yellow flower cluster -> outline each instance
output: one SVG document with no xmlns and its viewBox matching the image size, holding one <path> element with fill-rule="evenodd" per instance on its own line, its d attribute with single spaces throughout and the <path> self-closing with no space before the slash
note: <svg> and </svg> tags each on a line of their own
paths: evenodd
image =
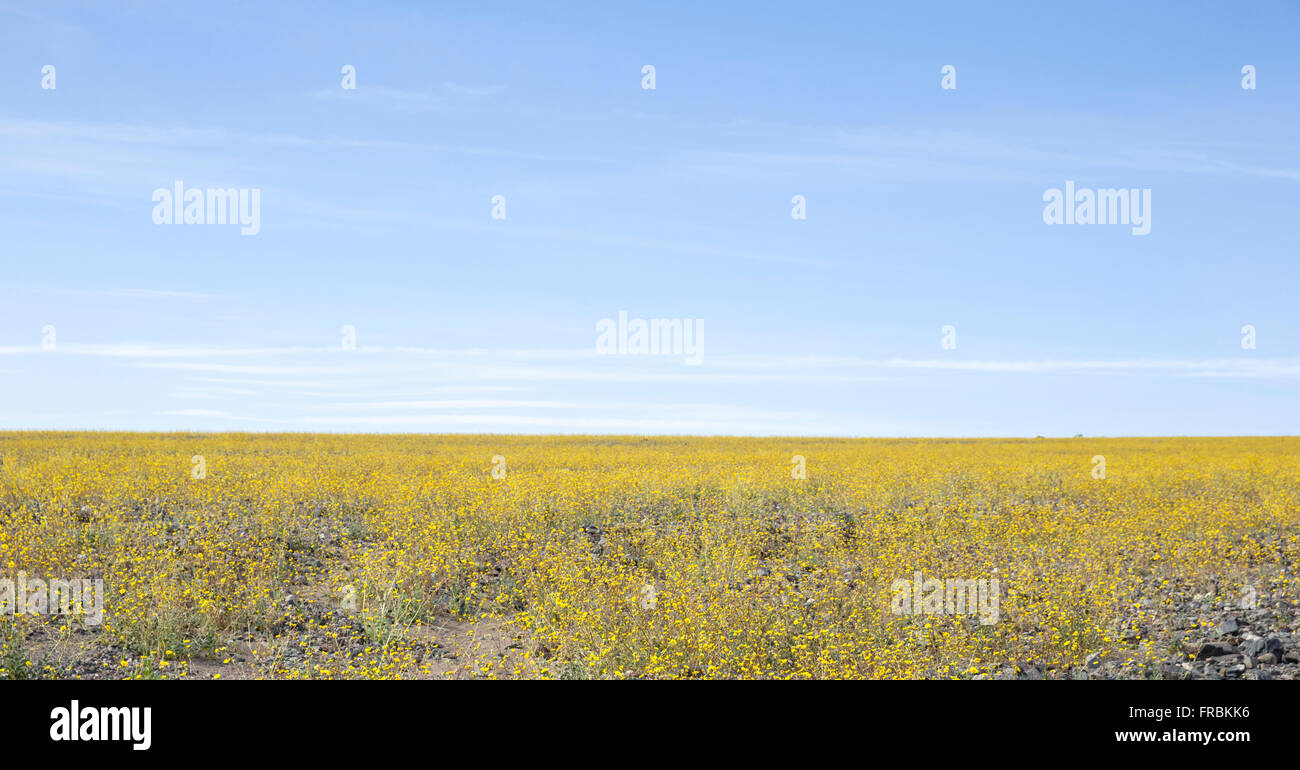
<svg viewBox="0 0 1300 770">
<path fill-rule="evenodd" d="M 83 674 L 66 665 L 100 649 L 118 676 L 733 678 L 971 677 L 1008 665 L 1070 666 L 1098 651 L 1141 667 L 1169 652 L 1145 622 L 1193 591 L 1296 598 L 1294 565 L 1300 562 L 1300 438 L 993 440 L 59 433 L 0 432 L 0 577 L 102 578 L 107 595 L 102 627 L 86 630 L 75 617 L 0 617 L 0 676 Z M 895 612 L 896 584 L 916 576 L 997 583 L 996 623 L 966 612 Z"/>
</svg>

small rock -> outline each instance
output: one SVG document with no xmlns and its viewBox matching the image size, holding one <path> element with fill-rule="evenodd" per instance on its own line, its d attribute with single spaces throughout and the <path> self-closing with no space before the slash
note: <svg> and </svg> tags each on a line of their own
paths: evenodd
<svg viewBox="0 0 1300 770">
<path fill-rule="evenodd" d="M 1245 651 L 1249 654 L 1258 657 L 1266 653 L 1272 653 L 1276 655 L 1282 654 L 1284 646 L 1281 640 L 1275 637 L 1248 641 L 1245 647 Z"/>
<path fill-rule="evenodd" d="M 1205 660 L 1227 655 L 1234 655 L 1238 652 L 1232 645 L 1224 643 L 1216 643 L 1208 642 L 1201 645 L 1196 654 L 1196 660 Z"/>
<path fill-rule="evenodd" d="M 1216 628 L 1216 632 L 1218 636 L 1226 636 L 1234 634 L 1238 631 L 1240 627 L 1235 619 L 1229 618 L 1219 624 Z"/>
</svg>

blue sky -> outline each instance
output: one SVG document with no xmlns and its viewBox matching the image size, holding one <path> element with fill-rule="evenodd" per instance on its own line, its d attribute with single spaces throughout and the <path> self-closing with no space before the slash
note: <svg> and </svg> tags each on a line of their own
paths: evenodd
<svg viewBox="0 0 1300 770">
<path fill-rule="evenodd" d="M 938 4 L 736 4 L 336 3 L 0 3 L 0 428 L 176 430 L 661 433 L 887 436 L 1300 434 L 1300 314 L 1297 309 L 1300 202 L 1300 5 L 1095 3 L 1085 6 Z M 248 237 L 230 225 L 155 225 L 152 192 L 180 181 L 188 187 L 260 189 L 260 232 Z M 1151 233 L 1135 237 L 1126 225 L 1045 225 L 1043 194 L 1070 181 L 1082 188 L 1150 189 Z M 698 367 L 675 355 L 596 355 L 596 324 L 621 312 L 640 319 L 703 319 L 704 348 Z M 956 67 L 956 90 L 940 88 L 943 66 Z M 342 66 L 356 67 L 356 90 L 342 89 Z M 356 349 L 342 349 L 342 326 L 356 327 Z M 494 195 L 506 196 L 506 219 L 491 217 Z M 1244 65 L 1256 67 L 1257 88 L 1242 89 Z M 794 195 L 806 199 L 807 219 L 791 218 Z M 642 89 L 642 66 L 655 66 L 655 89 Z M 956 348 L 940 347 L 945 325 L 956 327 Z M 43 66 L 55 65 L 55 89 L 42 89 Z M 1241 346 L 1244 325 L 1256 327 L 1256 348 Z M 41 349 L 46 325 L 55 327 L 53 350 Z"/>
</svg>

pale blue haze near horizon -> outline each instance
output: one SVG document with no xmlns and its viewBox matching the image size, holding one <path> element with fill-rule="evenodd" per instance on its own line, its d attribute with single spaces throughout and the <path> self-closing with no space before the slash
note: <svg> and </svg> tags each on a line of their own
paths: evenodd
<svg viewBox="0 0 1300 770">
<path fill-rule="evenodd" d="M 65 429 L 934 436 L 1300 434 L 1300 44 L 1300 3 L 1127 3 L 1051 4 L 893 3 L 12 3 L 0 6 L 0 429 Z M 679 356 L 596 356 L 596 323 L 626 310 L 631 317 L 704 319 L 703 363 L 687 367 Z M 246 237 L 234 226 L 154 225 L 152 192 L 180 180 L 188 187 L 261 189 L 260 234 Z M 1150 188 L 1151 233 L 1135 237 L 1126 226 L 1045 225 L 1043 193 L 1071 181 L 1085 188 Z M 356 91 L 341 89 L 343 65 L 356 66 Z M 342 326 L 355 326 L 357 350 L 341 349 Z M 506 196 L 507 219 L 491 218 L 492 196 Z M 957 89 L 940 88 L 943 66 L 956 67 Z M 794 195 L 806 197 L 807 220 L 791 219 Z M 41 89 L 43 66 L 56 66 L 56 89 Z M 940 348 L 943 326 L 956 327 L 956 349 Z M 1257 89 L 1241 88 L 1244 65 L 1256 67 Z M 642 89 L 642 66 L 656 67 L 656 89 Z M 1256 328 L 1257 348 L 1242 349 L 1242 326 Z M 55 327 L 55 349 L 41 350 L 44 326 Z"/>
</svg>

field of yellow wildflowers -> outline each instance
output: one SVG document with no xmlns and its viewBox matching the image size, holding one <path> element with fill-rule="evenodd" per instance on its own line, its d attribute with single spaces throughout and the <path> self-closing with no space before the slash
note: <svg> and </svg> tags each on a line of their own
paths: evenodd
<svg viewBox="0 0 1300 770">
<path fill-rule="evenodd" d="M 1198 438 L 978 440 L 6 432 L 0 436 L 0 578 L 103 580 L 103 623 L 72 614 L 21 612 L 20 600 L 0 620 L 0 678 L 405 678 L 458 677 L 659 678 L 1295 677 L 1300 513 L 1300 438 Z M 934 579 L 993 585 L 993 616 L 921 601 L 920 587 Z"/>
</svg>

